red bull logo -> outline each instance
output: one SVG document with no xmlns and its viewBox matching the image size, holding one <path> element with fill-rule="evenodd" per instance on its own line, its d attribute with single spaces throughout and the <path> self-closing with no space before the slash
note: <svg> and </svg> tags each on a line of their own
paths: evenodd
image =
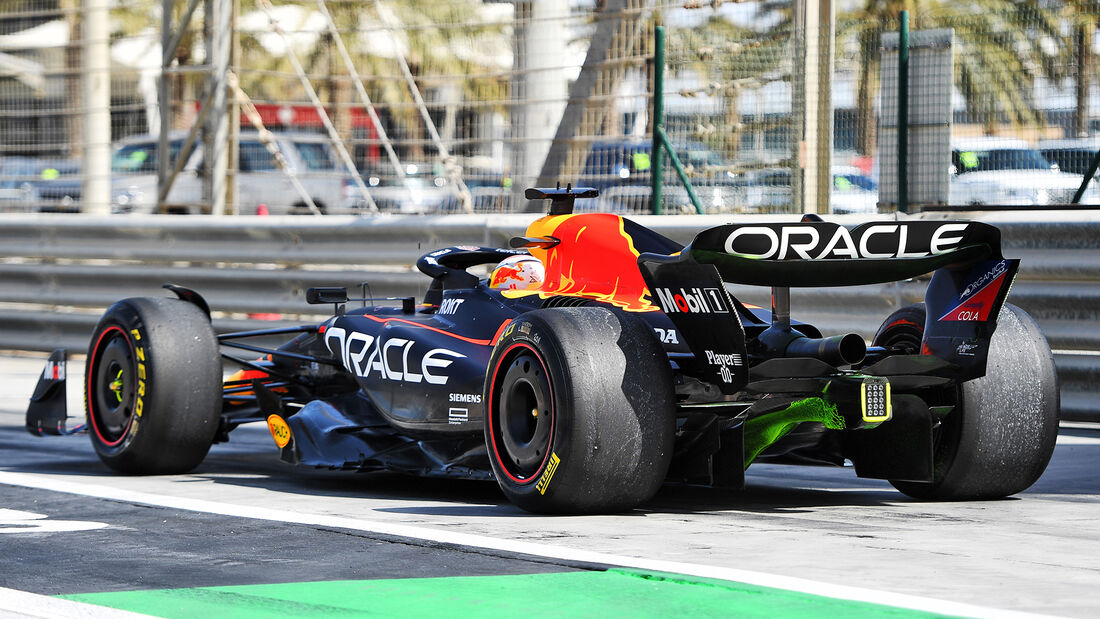
<svg viewBox="0 0 1100 619">
<path fill-rule="evenodd" d="M 498 287 L 509 288 L 525 280 L 522 276 L 521 269 L 514 267 L 499 267 L 493 273 L 491 284 L 492 287 Z"/>
<path fill-rule="evenodd" d="M 533 237 L 553 237 L 561 241 L 549 249 L 530 247 L 530 253 L 540 259 L 545 267 L 545 279 L 538 294 L 544 298 L 555 295 L 574 296 L 608 303 L 629 311 L 659 311 L 658 307 L 649 302 L 650 295 L 637 264 L 639 253 L 629 235 L 625 232 L 622 217 L 609 214 L 580 214 L 576 215 L 548 216 L 535 221 L 528 227 L 527 235 Z"/>
<path fill-rule="evenodd" d="M 506 259 L 499 264 L 493 271 L 490 278 L 490 286 L 495 289 L 508 290 L 519 290 L 536 289 L 540 287 L 544 279 L 544 270 L 543 263 L 536 257 L 525 255 L 517 255 Z"/>
</svg>

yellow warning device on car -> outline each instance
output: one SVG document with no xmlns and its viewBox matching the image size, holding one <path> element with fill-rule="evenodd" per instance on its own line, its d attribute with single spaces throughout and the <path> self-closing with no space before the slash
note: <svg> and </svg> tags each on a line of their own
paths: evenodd
<svg viewBox="0 0 1100 619">
<path fill-rule="evenodd" d="M 879 423 L 889 420 L 892 415 L 891 402 L 891 392 L 889 380 L 884 377 L 865 377 L 861 386 L 861 401 L 862 419 L 868 423 Z"/>
</svg>

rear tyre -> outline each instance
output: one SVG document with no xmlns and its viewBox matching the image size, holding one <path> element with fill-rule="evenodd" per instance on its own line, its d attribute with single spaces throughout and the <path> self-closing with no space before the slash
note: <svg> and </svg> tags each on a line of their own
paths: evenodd
<svg viewBox="0 0 1100 619">
<path fill-rule="evenodd" d="M 94 449 L 102 461 L 116 471 L 129 474 L 172 474 L 186 472 L 197 466 L 206 455 L 218 429 L 221 406 L 221 365 L 216 336 L 205 313 L 190 302 L 170 298 L 132 298 L 116 302 L 102 317 L 94 333 L 88 355 L 85 380 L 85 402 L 89 432 Z"/>
<path fill-rule="evenodd" d="M 668 359 L 649 326 L 636 316 L 599 307 L 541 309 L 523 315 L 513 321 L 492 352 L 484 390 L 486 404 L 485 438 L 494 475 L 507 498 L 525 510 L 541 513 L 595 513 L 627 510 L 652 497 L 663 483 L 671 459 L 675 426 L 672 374 Z"/>
<path fill-rule="evenodd" d="M 1018 493 L 1030 487 L 1044 471 L 1053 451 L 1058 429 L 1059 394 L 1056 370 L 1048 344 L 1032 318 L 1016 306 L 1006 305 L 1001 311 L 990 346 L 985 376 L 931 396 L 943 400 L 935 404 L 955 404 L 955 409 L 944 418 L 934 437 L 934 480 L 929 483 L 891 480 L 892 485 L 909 496 L 924 499 L 955 500 L 995 499 Z M 893 346 L 901 352 L 918 353 L 925 317 L 924 305 L 903 308 L 887 319 L 874 340 L 876 345 Z"/>
</svg>

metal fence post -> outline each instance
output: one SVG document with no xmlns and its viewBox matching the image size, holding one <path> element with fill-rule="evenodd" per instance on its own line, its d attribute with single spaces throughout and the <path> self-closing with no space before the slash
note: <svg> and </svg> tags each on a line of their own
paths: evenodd
<svg viewBox="0 0 1100 619">
<path fill-rule="evenodd" d="M 908 213 L 907 194 L 908 144 L 908 76 L 909 54 L 909 14 L 907 10 L 900 11 L 899 36 L 898 82 L 898 141 L 898 211 L 902 213 Z"/>
<path fill-rule="evenodd" d="M 84 178 L 82 190 L 83 212 L 95 214 L 108 214 L 110 198 L 110 151 L 111 133 L 110 110 L 111 76 L 109 51 L 110 35 L 108 7 L 106 0 L 86 0 L 84 4 L 85 12 L 83 91 L 86 112 L 83 124 L 85 146 L 83 153 Z"/>
<path fill-rule="evenodd" d="M 212 214 L 221 215 L 226 214 L 226 186 L 229 163 L 228 149 L 229 125 L 227 94 L 227 78 L 231 48 L 231 17 L 232 3 L 228 0 L 206 0 L 204 7 L 204 33 L 206 37 L 206 63 L 211 67 L 206 82 L 211 111 L 207 116 L 203 129 L 205 177 L 203 181 L 203 196 L 210 206 Z"/>
<path fill-rule="evenodd" d="M 653 214 L 662 214 L 662 163 L 661 150 L 662 146 L 661 131 L 663 124 L 663 92 L 665 61 L 664 51 L 665 43 L 665 34 L 663 26 L 656 26 L 655 32 L 654 69 L 652 115 L 651 180 L 651 210 Z"/>
</svg>

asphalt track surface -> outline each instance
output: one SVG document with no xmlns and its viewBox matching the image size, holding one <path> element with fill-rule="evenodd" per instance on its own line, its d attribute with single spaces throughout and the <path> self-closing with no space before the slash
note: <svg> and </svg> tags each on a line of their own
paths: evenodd
<svg viewBox="0 0 1100 619">
<path fill-rule="evenodd" d="M 280 463 L 265 427 L 241 427 L 192 474 L 156 478 L 115 476 L 97 460 L 85 435 L 37 439 L 23 431 L 23 413 L 43 358 L 0 356 L 0 574 L 0 616 L 99 617 L 122 609 L 159 616 L 584 616 L 628 617 L 651 616 L 1011 616 L 1016 613 L 1079 617 L 1100 616 L 1100 429 L 1064 427 L 1050 468 L 1031 490 L 1006 500 L 969 503 L 932 503 L 909 500 L 883 482 L 857 479 L 851 470 L 757 465 L 749 469 L 747 489 L 737 493 L 668 485 L 653 501 L 623 515 L 551 518 L 528 515 L 506 503 L 492 482 L 427 480 L 384 474 L 363 475 L 296 468 Z M 80 412 L 77 387 L 70 385 L 70 415 Z"/>
</svg>

